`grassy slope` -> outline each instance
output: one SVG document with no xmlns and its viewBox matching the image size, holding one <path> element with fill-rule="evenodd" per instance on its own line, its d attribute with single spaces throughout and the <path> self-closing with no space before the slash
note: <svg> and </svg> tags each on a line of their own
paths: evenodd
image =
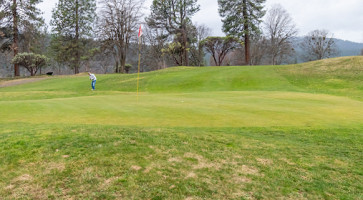
<svg viewBox="0 0 363 200">
<path fill-rule="evenodd" d="M 119 198 L 164 199 L 206 198 L 215 199 L 259 199 L 284 198 L 299 199 L 334 198 L 361 199 L 362 155 L 363 106 L 362 69 L 363 57 L 348 57 L 314 62 L 291 66 L 225 67 L 193 68 L 172 68 L 161 71 L 141 74 L 141 91 L 138 102 L 135 93 L 136 75 L 98 75 L 97 92 L 90 91 L 90 84 L 86 76 L 74 76 L 56 77 L 33 83 L 0 89 L 0 196 L 7 198 L 99 198 L 108 199 Z"/>
<path fill-rule="evenodd" d="M 89 81 L 85 76 L 72 76 L 58 77 L 30 84 L 0 89 L 0 108 L 4 111 L 0 115 L 2 121 L 9 122 L 20 121 L 24 122 L 41 123 L 47 122 L 52 123 L 61 122 L 66 123 L 159 126 L 168 126 L 175 127 L 182 126 L 225 127 L 256 126 L 260 127 L 281 126 L 319 127 L 344 126 L 360 126 L 363 119 L 361 110 L 356 108 L 362 108 L 362 68 L 360 64 L 361 58 L 355 57 L 315 62 L 294 66 L 217 67 L 203 68 L 172 68 L 161 71 L 142 74 L 139 102 L 135 96 L 136 75 L 99 75 L 97 84 L 98 92 L 90 92 Z"/>
<path fill-rule="evenodd" d="M 312 93 L 321 93 L 345 96 L 362 99 L 363 82 L 362 75 L 363 58 L 359 57 L 345 57 L 325 60 L 290 66 L 268 66 L 222 67 L 194 68 L 183 67 L 171 68 L 165 70 L 141 74 L 140 91 L 149 92 L 161 92 L 174 93 L 179 92 L 244 91 L 298 91 Z M 35 83 L 8 88 L 1 88 L 2 95 L 0 99 L 5 100 L 11 98 L 6 95 L 7 90 L 14 95 L 14 99 L 28 99 L 43 98 L 62 97 L 87 96 L 91 95 L 87 81 L 84 76 L 62 76 Z M 100 90 L 98 94 L 105 94 L 105 92 L 135 92 L 136 84 L 136 74 L 130 75 L 98 75 L 99 79 L 97 85 Z M 21 95 L 16 96 L 16 92 L 28 94 L 37 93 L 29 97 Z M 40 95 L 39 91 L 48 93 Z"/>
</svg>

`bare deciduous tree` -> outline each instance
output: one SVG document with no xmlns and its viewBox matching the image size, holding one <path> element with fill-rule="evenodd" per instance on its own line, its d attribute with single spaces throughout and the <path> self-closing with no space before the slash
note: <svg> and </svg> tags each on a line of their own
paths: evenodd
<svg viewBox="0 0 363 200">
<path fill-rule="evenodd" d="M 100 27 L 99 34 L 100 39 L 104 41 L 104 45 L 108 46 L 114 53 L 116 68 L 115 73 L 125 73 L 126 56 L 129 48 L 130 43 L 133 38 L 136 39 L 138 29 L 140 25 L 141 17 L 143 16 L 141 10 L 145 0 L 101 0 L 101 6 L 99 26 Z"/>
<path fill-rule="evenodd" d="M 220 66 L 227 55 L 229 53 L 233 50 L 240 46 L 241 46 L 241 42 L 236 38 L 231 36 L 226 36 L 228 37 L 208 37 L 204 40 L 201 43 L 203 47 L 205 47 L 208 52 L 211 53 L 216 66 Z"/>
<path fill-rule="evenodd" d="M 328 37 L 329 33 L 327 30 L 315 30 L 311 32 L 306 36 L 305 36 L 303 41 L 300 45 L 301 47 L 304 51 L 304 60 L 309 61 L 318 60 L 331 57 L 338 54 L 338 50 L 336 46 L 332 35 Z"/>
<path fill-rule="evenodd" d="M 269 10 L 267 16 L 266 20 L 264 24 L 268 41 L 269 39 L 269 55 L 271 60 L 270 64 L 276 65 L 281 63 L 285 58 L 293 53 L 292 42 L 292 38 L 296 35 L 298 31 L 295 24 L 294 24 L 292 19 L 287 11 L 280 5 L 276 4 Z"/>
<path fill-rule="evenodd" d="M 253 37 L 251 40 L 251 65 L 259 65 L 263 63 L 266 63 L 266 56 L 264 55 L 268 54 L 267 52 L 269 44 L 268 45 L 268 40 L 263 36 L 256 36 L 258 37 Z"/>
<path fill-rule="evenodd" d="M 113 53 L 108 47 L 104 46 L 100 49 L 95 56 L 95 60 L 96 60 L 100 69 L 102 73 L 107 74 L 105 73 L 110 73 L 114 72 L 113 69 L 113 61 L 112 56 L 113 58 Z"/>
<path fill-rule="evenodd" d="M 194 31 L 193 29 L 191 36 L 192 34 L 193 41 L 191 42 L 191 46 L 190 53 L 191 59 L 190 64 L 194 66 L 203 66 L 204 64 L 204 53 L 202 45 L 201 46 L 201 41 L 211 35 L 211 29 L 204 25 L 200 25 L 196 24 L 195 27 Z"/>
<path fill-rule="evenodd" d="M 143 38 L 144 36 L 143 44 L 144 42 L 143 60 L 148 63 L 148 67 L 152 70 L 157 70 L 162 69 L 167 67 L 167 59 L 163 53 L 162 54 L 162 50 L 166 47 L 166 43 L 168 40 L 168 34 L 166 30 L 162 28 L 150 28 L 149 26 L 145 26 L 143 32 Z"/>
<path fill-rule="evenodd" d="M 258 65 L 266 63 L 266 58 L 268 43 L 267 39 L 263 36 L 261 35 L 257 35 L 250 38 L 250 43 L 251 41 L 250 48 L 250 64 L 253 65 Z M 238 47 L 240 48 L 237 48 L 229 55 L 230 59 L 230 64 L 233 65 L 245 65 L 245 56 L 244 58 L 245 52 L 245 48 L 244 48 Z"/>
</svg>

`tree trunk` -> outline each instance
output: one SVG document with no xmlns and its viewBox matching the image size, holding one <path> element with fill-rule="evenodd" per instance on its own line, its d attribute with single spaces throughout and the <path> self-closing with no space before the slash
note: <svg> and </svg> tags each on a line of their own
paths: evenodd
<svg viewBox="0 0 363 200">
<path fill-rule="evenodd" d="M 276 65 L 276 56 L 274 54 L 272 57 L 272 65 Z"/>
<path fill-rule="evenodd" d="M 162 68 L 162 69 L 166 69 L 167 68 L 167 64 L 165 58 L 165 56 L 163 56 L 163 60 L 162 63 L 163 61 Z M 363 55 L 363 54 L 362 53 L 362 55 Z"/>
<path fill-rule="evenodd" d="M 124 73 L 125 71 L 125 65 L 126 63 L 125 56 L 123 55 L 120 61 L 121 66 L 120 71 L 120 73 Z"/>
<path fill-rule="evenodd" d="M 188 51 L 188 45 L 187 38 L 186 27 L 184 27 L 183 32 L 183 50 L 184 56 L 185 66 L 189 66 L 189 62 Z"/>
<path fill-rule="evenodd" d="M 212 56 L 216 66 L 220 66 L 217 60 L 215 53 L 214 52 Z"/>
<path fill-rule="evenodd" d="M 120 73 L 125 73 L 126 56 L 126 47 L 123 47 L 121 51 L 120 60 L 121 70 L 120 68 Z"/>
<path fill-rule="evenodd" d="M 199 56 L 198 54 L 199 59 L 198 57 L 199 61 L 199 66 L 200 68 L 203 64 L 203 67 L 205 63 L 204 62 L 203 53 L 203 49 L 199 44 L 198 52 L 199 50 Z"/>
<path fill-rule="evenodd" d="M 75 74 L 78 74 L 79 72 L 80 59 L 80 55 L 79 38 L 79 5 L 78 0 L 76 0 L 76 25 L 75 29 L 76 35 L 75 34 L 76 50 L 76 56 L 75 67 L 74 65 L 75 69 Z"/>
<path fill-rule="evenodd" d="M 13 13 L 13 46 L 14 58 L 18 53 L 18 24 L 17 17 L 18 19 L 17 12 L 17 4 L 16 0 L 13 0 L 12 15 Z M 14 64 L 14 76 L 20 76 L 19 64 Z"/>
<path fill-rule="evenodd" d="M 243 10 L 244 24 L 245 38 L 244 36 L 245 42 L 245 61 L 247 65 L 250 65 L 250 49 L 249 26 L 249 22 L 247 10 L 247 0 L 243 0 Z"/>
<path fill-rule="evenodd" d="M 117 60 L 115 63 L 115 73 L 119 73 L 119 64 Z"/>
</svg>

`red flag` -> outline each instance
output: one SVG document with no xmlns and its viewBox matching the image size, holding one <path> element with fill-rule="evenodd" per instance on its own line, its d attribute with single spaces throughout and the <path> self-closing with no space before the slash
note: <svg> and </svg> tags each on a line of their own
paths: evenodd
<svg viewBox="0 0 363 200">
<path fill-rule="evenodd" d="M 140 38 L 141 37 L 143 33 L 142 32 L 142 26 L 140 24 L 138 36 Z"/>
</svg>

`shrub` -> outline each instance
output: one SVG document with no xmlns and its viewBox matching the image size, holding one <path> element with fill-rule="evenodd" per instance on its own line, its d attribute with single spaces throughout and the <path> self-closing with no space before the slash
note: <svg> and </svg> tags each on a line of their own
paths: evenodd
<svg viewBox="0 0 363 200">
<path fill-rule="evenodd" d="M 132 67 L 132 65 L 130 64 L 125 64 L 125 72 L 128 73 L 129 73 L 129 71 Z"/>
<path fill-rule="evenodd" d="M 15 56 L 12 60 L 13 65 L 14 64 L 17 64 L 24 67 L 30 72 L 31 76 L 34 76 L 41 67 L 45 66 L 48 61 L 48 59 L 46 56 L 32 53 L 28 53 L 27 52 L 23 53 L 20 53 Z"/>
</svg>

